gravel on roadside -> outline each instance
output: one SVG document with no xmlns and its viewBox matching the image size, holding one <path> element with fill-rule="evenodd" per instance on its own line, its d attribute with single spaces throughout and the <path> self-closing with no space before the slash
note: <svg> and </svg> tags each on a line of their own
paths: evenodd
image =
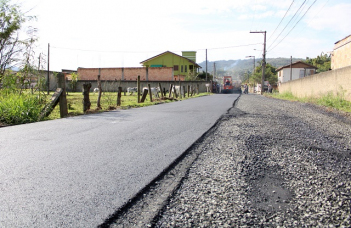
<svg viewBox="0 0 351 228">
<path fill-rule="evenodd" d="M 201 153 L 189 169 L 179 188 L 172 196 L 164 207 L 154 227 L 261 227 L 303 227 L 307 226 L 316 227 L 351 227 L 351 121 L 343 116 L 325 111 L 312 105 L 269 98 L 258 95 L 249 94 L 241 96 L 237 103 L 219 123 L 216 131 L 204 140 Z"/>
</svg>

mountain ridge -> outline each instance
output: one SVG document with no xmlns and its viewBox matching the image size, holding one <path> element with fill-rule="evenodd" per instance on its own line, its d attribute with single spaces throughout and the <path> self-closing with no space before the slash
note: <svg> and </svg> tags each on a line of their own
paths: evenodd
<svg viewBox="0 0 351 228">
<path fill-rule="evenodd" d="M 247 72 L 252 73 L 254 66 L 253 58 L 249 59 L 226 60 L 207 61 L 207 72 L 213 75 L 214 63 L 216 67 L 216 76 L 223 76 L 228 75 L 232 76 L 236 79 L 240 79 Z M 266 58 L 266 62 L 277 68 L 290 64 L 290 58 Z M 198 64 L 203 68 L 199 71 L 206 71 L 206 60 Z M 262 58 L 256 58 L 255 61 L 255 68 L 261 64 Z M 293 58 L 292 63 L 306 59 L 301 58 Z"/>
</svg>

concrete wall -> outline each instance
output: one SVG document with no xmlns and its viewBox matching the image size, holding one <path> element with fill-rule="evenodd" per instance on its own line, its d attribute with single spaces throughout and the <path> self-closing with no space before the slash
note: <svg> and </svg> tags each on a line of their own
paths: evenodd
<svg viewBox="0 0 351 228">
<path fill-rule="evenodd" d="M 102 90 L 108 92 L 116 92 L 119 86 L 121 86 L 123 91 L 124 91 L 129 87 L 137 87 L 137 83 L 136 80 L 132 81 L 106 81 L 102 80 L 101 85 L 102 83 Z M 147 87 L 149 83 L 152 87 L 158 87 L 158 83 L 161 83 L 161 86 L 167 90 L 169 90 L 169 87 L 171 83 L 175 85 L 179 85 L 179 82 L 173 81 L 141 81 L 141 88 L 143 87 Z M 199 85 L 199 92 L 205 92 L 207 91 L 206 86 L 206 84 L 210 84 L 210 82 L 200 81 L 182 81 L 180 86 L 186 86 L 186 89 L 188 85 L 194 86 Z M 93 88 L 97 88 L 97 81 L 87 80 L 79 80 L 77 86 L 77 91 L 74 92 L 82 92 L 82 87 L 84 83 L 92 83 L 92 86 L 90 91 L 93 92 Z M 70 81 L 66 81 L 66 87 L 67 91 L 71 91 L 69 85 Z"/>
<path fill-rule="evenodd" d="M 299 79 L 283 83 L 279 87 L 279 93 L 292 92 L 296 96 L 301 98 L 304 97 L 318 97 L 332 91 L 336 95 L 337 93 L 344 92 L 345 99 L 351 101 L 351 66 L 346 67 L 317 74 L 309 76 Z"/>
</svg>

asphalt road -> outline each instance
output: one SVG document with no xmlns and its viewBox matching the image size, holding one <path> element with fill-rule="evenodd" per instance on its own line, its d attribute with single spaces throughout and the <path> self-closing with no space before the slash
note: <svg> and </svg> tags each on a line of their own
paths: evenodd
<svg viewBox="0 0 351 228">
<path fill-rule="evenodd" d="M 151 181 L 197 140 L 205 132 L 214 125 L 221 115 L 231 108 L 238 95 L 232 94 L 209 96 L 149 107 L 82 116 L 10 127 L 0 128 L 0 227 L 95 227 L 101 224 L 112 214 Z"/>
</svg>

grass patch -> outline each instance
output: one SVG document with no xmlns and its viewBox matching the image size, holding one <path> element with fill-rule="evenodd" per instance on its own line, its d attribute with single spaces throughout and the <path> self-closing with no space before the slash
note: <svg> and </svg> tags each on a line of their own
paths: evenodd
<svg viewBox="0 0 351 228">
<path fill-rule="evenodd" d="M 4 90 L 0 94 L 0 121 L 1 125 L 12 125 L 28 123 L 35 122 L 39 121 L 41 111 L 46 103 L 45 97 L 31 94 L 26 92 L 22 93 L 15 93 Z"/>
<path fill-rule="evenodd" d="M 174 101 L 168 100 L 164 100 L 158 99 L 153 97 L 153 102 L 151 102 L 148 96 L 144 103 L 137 103 L 137 95 L 133 94 L 134 95 L 122 94 L 121 101 L 121 106 L 117 107 L 116 105 L 117 101 L 117 92 L 103 92 L 101 97 L 101 101 L 100 101 L 102 109 L 98 110 L 96 106 L 97 102 L 98 94 L 96 93 L 90 93 L 91 108 L 88 113 L 102 112 L 117 109 L 125 109 L 142 107 L 159 104 L 172 102 Z M 81 92 L 69 92 L 67 96 L 66 95 L 67 100 L 68 110 L 69 116 L 81 115 L 85 113 L 83 113 L 83 96 Z M 60 118 L 59 104 L 53 111 L 46 119 L 56 119 Z M 195 95 L 191 97 L 187 97 L 180 99 L 175 100 L 184 100 L 197 97 L 208 95 L 208 93 L 200 93 L 199 95 Z"/>
<path fill-rule="evenodd" d="M 39 119 L 40 114 L 46 103 L 48 103 L 53 93 L 46 95 L 43 93 L 36 92 L 32 94 L 31 90 L 23 90 L 22 93 L 4 90 L 0 90 L 0 126 L 12 125 L 28 123 L 40 121 Z M 202 93 L 193 96 L 180 99 L 170 100 L 164 100 L 153 98 L 154 102 L 151 102 L 148 96 L 144 103 L 137 103 L 137 95 L 125 95 L 122 92 L 121 102 L 121 106 L 117 107 L 117 92 L 103 92 L 100 101 L 102 109 L 100 110 L 96 108 L 98 95 L 97 93 L 90 93 L 91 109 L 86 113 L 94 113 L 107 111 L 117 109 L 125 109 L 141 107 L 171 102 L 208 95 L 210 93 Z M 69 116 L 83 115 L 83 94 L 80 92 L 69 92 L 66 96 Z M 58 104 L 50 115 L 42 120 L 51 120 L 60 118 L 60 109 Z"/>
<path fill-rule="evenodd" d="M 351 102 L 344 99 L 344 95 L 343 93 L 339 93 L 335 95 L 331 92 L 328 93 L 323 95 L 322 96 L 317 98 L 313 97 L 309 97 L 299 98 L 293 95 L 292 92 L 288 92 L 280 93 L 276 92 L 278 93 L 271 93 L 273 94 L 266 93 L 265 96 L 281 99 L 293 101 L 297 101 L 305 103 L 311 103 L 317 105 L 342 111 L 351 113 Z"/>
</svg>

